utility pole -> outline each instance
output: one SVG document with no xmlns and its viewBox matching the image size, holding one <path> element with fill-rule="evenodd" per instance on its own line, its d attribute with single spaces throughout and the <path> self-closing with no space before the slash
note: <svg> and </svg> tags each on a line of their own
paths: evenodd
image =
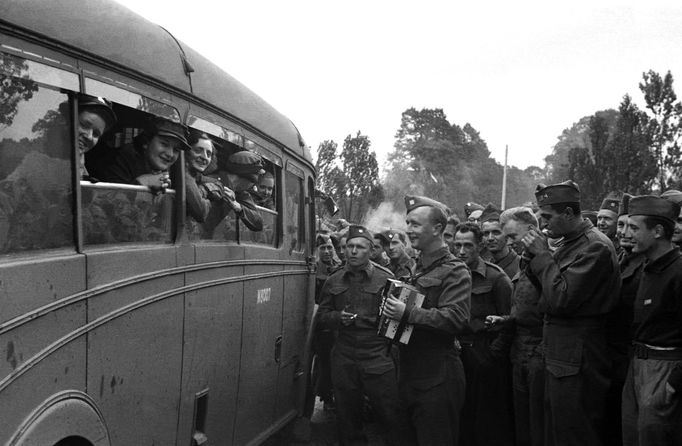
<svg viewBox="0 0 682 446">
<path fill-rule="evenodd" d="M 501 202 L 501 209 L 505 211 L 506 203 L 506 199 L 507 177 L 508 154 L 508 145 L 505 145 L 505 157 L 503 173 L 502 195 Z"/>
</svg>

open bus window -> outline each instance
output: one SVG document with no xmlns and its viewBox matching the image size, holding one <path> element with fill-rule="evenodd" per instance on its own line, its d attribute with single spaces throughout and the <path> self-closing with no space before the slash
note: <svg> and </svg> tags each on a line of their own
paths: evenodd
<svg viewBox="0 0 682 446">
<path fill-rule="evenodd" d="M 235 133 L 197 117 L 192 116 L 189 120 L 190 124 L 190 143 L 192 147 L 185 158 L 187 211 L 186 228 L 189 240 L 204 240 L 237 241 L 237 225 L 235 217 L 225 197 L 223 180 L 220 175 L 219 159 L 226 159 L 233 153 L 239 150 L 238 139 Z"/>
<path fill-rule="evenodd" d="M 21 58 L 0 53 L 0 180 L 0 253 L 73 246 L 71 166 L 71 148 L 70 137 L 72 123 L 68 96 L 42 83 L 53 79 L 59 83 L 71 75 L 78 79 L 77 75 Z"/>
<path fill-rule="evenodd" d="M 155 121 L 155 117 L 136 108 L 127 107 L 114 102 L 113 108 L 118 120 L 113 130 L 105 133 L 94 148 L 86 153 L 85 165 L 90 175 L 89 181 L 81 181 L 81 201 L 84 245 L 95 245 L 140 242 L 151 243 L 171 243 L 173 239 L 173 231 L 175 216 L 175 190 L 167 189 L 162 193 L 136 182 L 133 174 L 130 179 L 119 179 L 111 174 L 113 166 L 117 166 L 123 153 L 140 153 L 147 140 L 144 133 L 148 126 Z M 172 162 L 169 174 L 171 185 L 180 182 Z"/>
<path fill-rule="evenodd" d="M 254 187 L 253 197 L 258 208 L 263 221 L 263 229 L 260 231 L 253 231 L 240 221 L 239 226 L 239 239 L 241 243 L 253 243 L 264 244 L 272 246 L 278 246 L 278 229 L 279 213 L 276 205 L 279 192 L 276 186 L 281 173 L 280 169 L 272 163 L 264 159 L 263 162 L 266 173 L 260 176 L 258 181 Z"/>
</svg>

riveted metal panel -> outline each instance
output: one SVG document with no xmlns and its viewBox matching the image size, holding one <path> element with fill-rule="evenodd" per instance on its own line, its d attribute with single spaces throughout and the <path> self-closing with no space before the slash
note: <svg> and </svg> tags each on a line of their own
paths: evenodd
<svg viewBox="0 0 682 446">
<path fill-rule="evenodd" d="M 175 445 L 179 405 L 179 393 L 181 374 L 184 295 L 176 295 L 127 312 L 122 308 L 102 317 L 112 317 L 107 322 L 91 331 L 88 336 L 88 391 L 102 412 L 104 418 L 109 425 L 119 427 L 111 432 L 112 444 L 141 445 Z M 131 288 L 131 293 L 143 300 L 146 296 Z"/>
<path fill-rule="evenodd" d="M 243 283 L 221 285 L 187 293 L 185 301 L 185 312 L 183 378 L 181 408 L 178 429 L 178 444 L 188 444 L 192 434 L 195 395 L 203 390 L 208 389 L 208 406 L 205 432 L 210 444 L 228 444 L 233 435 L 237 406 L 238 378 L 242 339 L 242 299 Z M 228 277 L 219 270 L 207 270 L 205 278 Z M 202 283 L 198 278 L 204 274 L 193 274 L 193 278 L 187 282 Z M 231 270 L 242 272 L 242 267 Z"/>
<path fill-rule="evenodd" d="M 275 357 L 277 340 L 281 333 L 281 326 L 283 278 L 279 276 L 266 278 L 244 282 L 243 340 L 240 373 L 238 403 L 240 410 L 237 416 L 234 444 L 244 444 L 251 440 L 275 422 L 274 409 L 278 371 L 278 364 Z M 244 273 L 249 274 L 264 273 L 270 271 L 282 271 L 282 266 L 247 266 Z"/>
</svg>

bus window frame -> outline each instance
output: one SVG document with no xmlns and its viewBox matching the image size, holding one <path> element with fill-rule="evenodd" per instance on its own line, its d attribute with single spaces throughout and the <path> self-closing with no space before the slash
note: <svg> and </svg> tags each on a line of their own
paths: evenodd
<svg viewBox="0 0 682 446">
<path fill-rule="evenodd" d="M 298 236 L 304 238 L 298 240 L 297 246 L 292 252 L 303 254 L 306 252 L 308 240 L 308 235 L 306 229 L 305 204 L 306 206 L 305 179 L 305 170 L 291 160 L 287 160 L 285 167 L 283 170 L 282 180 L 284 184 L 283 199 L 286 203 L 287 173 L 289 173 L 298 179 L 299 192 L 299 196 L 298 229 Z M 282 225 L 286 224 L 283 220 Z"/>
<path fill-rule="evenodd" d="M 244 148 L 244 137 L 242 129 L 240 127 L 231 125 L 227 126 L 221 123 L 217 123 L 212 120 L 197 115 L 195 110 L 191 110 L 187 118 L 187 124 L 188 128 L 194 128 L 217 138 L 224 140 L 241 148 Z M 230 133 L 238 137 L 236 142 L 229 138 Z M 215 134 L 218 129 L 222 133 L 219 135 Z M 223 138 L 223 134 L 228 136 L 228 138 Z"/>
<path fill-rule="evenodd" d="M 25 60 L 31 64 L 28 72 L 29 76 L 28 80 L 40 87 L 64 94 L 69 102 L 71 125 L 69 138 L 70 154 L 69 158 L 71 173 L 70 185 L 72 194 L 71 209 L 73 242 L 67 246 L 55 248 L 42 248 L 20 252 L 6 253 L 13 257 L 43 255 L 48 252 L 65 252 L 82 253 L 82 243 L 80 221 L 80 189 L 77 184 L 80 179 L 80 174 L 78 154 L 77 127 L 78 117 L 76 101 L 76 96 L 80 91 L 82 80 L 82 73 L 76 67 L 36 53 L 26 51 L 3 44 L 0 47 L 0 59 L 8 56 Z M 46 78 L 45 71 L 65 74 L 69 76 L 73 75 L 76 81 L 74 90 L 70 89 L 68 85 L 56 85 L 51 82 L 54 78 Z M 0 70 L 0 74 L 15 77 L 14 75 Z M 36 80 L 31 77 L 32 72 L 42 79 Z M 37 47 L 41 52 L 46 51 L 41 47 Z M 35 68 L 41 71 L 36 73 Z M 55 77 L 59 80 L 59 74 Z"/>
<path fill-rule="evenodd" d="M 76 245 L 79 253 L 96 251 L 135 244 L 142 246 L 152 245 L 159 246 L 160 244 L 146 241 L 126 242 L 119 242 L 101 245 L 85 245 L 85 235 L 83 229 L 82 188 L 85 184 L 90 188 L 129 190 L 154 194 L 149 187 L 141 185 L 132 185 L 123 183 L 101 182 L 94 183 L 87 180 L 81 180 L 78 157 L 77 138 L 73 137 L 73 151 L 72 149 L 76 172 L 74 179 L 76 185 L 74 190 L 75 206 L 76 229 L 77 233 Z M 180 156 L 170 169 L 171 176 L 175 179 L 176 187 L 168 189 L 164 192 L 173 195 L 175 209 L 174 222 L 171 226 L 170 243 L 161 243 L 166 246 L 177 244 L 180 238 L 181 230 L 185 223 L 183 218 L 185 194 L 179 194 L 176 190 L 184 190 L 184 171 L 177 166 L 184 166 L 184 152 L 181 152 Z M 97 91 L 98 86 L 104 86 L 111 91 L 118 91 L 117 95 L 133 95 L 153 101 L 173 110 L 178 123 L 182 123 L 178 108 L 164 103 L 139 93 L 126 90 L 120 87 L 105 83 L 99 80 L 83 76 L 83 84 L 88 85 L 88 79 L 98 84 L 90 84 L 94 91 L 88 90 L 86 94 L 103 97 L 110 101 L 109 96 L 103 95 L 101 91 Z M 78 130 L 77 126 L 79 109 L 77 97 L 73 97 L 73 134 L 77 135 Z M 155 114 L 137 107 L 132 107 L 128 104 L 119 102 L 114 98 L 111 102 L 146 114 L 150 116 L 160 116 L 174 121 L 171 117 Z M 96 184 L 100 186 L 93 187 Z"/>
</svg>

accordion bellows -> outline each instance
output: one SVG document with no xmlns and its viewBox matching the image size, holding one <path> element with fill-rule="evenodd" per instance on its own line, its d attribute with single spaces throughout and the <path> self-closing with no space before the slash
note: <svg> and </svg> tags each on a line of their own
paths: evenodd
<svg viewBox="0 0 682 446">
<path fill-rule="evenodd" d="M 388 279 L 386 286 L 382 294 L 382 300 L 380 308 L 380 315 L 378 329 L 378 334 L 392 340 L 395 343 L 408 344 L 413 330 L 413 325 L 409 324 L 389 318 L 383 314 L 384 305 L 387 298 L 391 296 L 405 303 L 408 310 L 414 307 L 421 307 L 425 296 L 422 294 L 413 286 L 398 280 Z"/>
</svg>

